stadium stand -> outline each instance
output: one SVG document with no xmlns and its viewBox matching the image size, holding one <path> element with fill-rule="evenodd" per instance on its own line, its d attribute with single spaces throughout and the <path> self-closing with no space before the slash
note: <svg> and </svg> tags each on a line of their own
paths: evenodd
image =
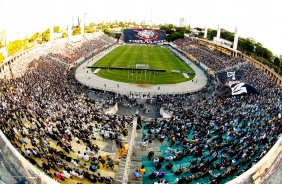
<svg viewBox="0 0 282 184">
<path fill-rule="evenodd" d="M 114 103 L 114 97 L 110 100 L 101 102 L 97 101 L 93 102 L 88 96 L 83 93 L 88 90 L 76 82 L 72 77 L 69 69 L 79 57 L 84 57 L 94 50 L 99 51 L 114 43 L 115 40 L 104 35 L 99 34 L 87 35 L 78 42 L 74 43 L 68 40 L 59 40 L 33 49 L 29 56 L 10 64 L 10 70 L 13 74 L 13 80 L 0 80 L 1 102 L 0 112 L 1 129 L 6 136 L 24 157 L 51 177 L 56 179 L 61 182 L 71 180 L 85 182 L 103 181 L 110 184 L 114 179 L 117 168 L 118 161 L 126 152 L 126 144 L 124 144 L 132 120 L 130 117 L 112 116 L 103 115 L 103 111 L 109 106 L 109 102 Z M 113 154 L 115 150 L 106 148 L 107 144 L 113 142 L 110 140 L 115 140 L 116 149 L 118 154 Z"/>
<path fill-rule="evenodd" d="M 157 99 L 157 105 L 173 113 L 173 118 L 166 120 L 160 120 L 148 121 L 142 128 L 142 141 L 146 145 L 152 142 L 159 142 L 158 154 L 150 158 L 147 156 L 142 156 L 142 163 L 145 167 L 147 172 L 143 176 L 143 183 L 150 183 L 164 180 L 170 183 L 224 183 L 243 173 L 262 158 L 277 140 L 281 132 L 281 115 L 282 105 L 281 103 L 282 91 L 279 86 L 260 70 L 251 64 L 240 65 L 240 69 L 245 71 L 245 81 L 256 87 L 259 91 L 260 95 L 255 95 L 233 96 L 225 98 L 216 95 L 210 90 L 202 91 L 196 94 L 160 96 Z M 206 65 L 216 71 L 232 67 L 232 72 L 240 62 L 246 62 L 239 58 L 230 58 L 225 54 L 213 51 L 189 38 L 175 41 L 175 44 L 188 53 L 193 55 L 198 60 Z M 172 164 L 172 168 L 167 169 L 168 163 Z M 166 172 L 161 176 L 156 175 L 161 172 Z"/>
<path fill-rule="evenodd" d="M 244 62 L 244 60 L 238 57 L 231 57 L 223 53 L 216 50 L 211 49 L 206 46 L 200 44 L 194 40 L 188 37 L 186 37 L 183 39 L 177 40 L 173 43 L 176 45 L 184 51 L 192 55 L 199 61 L 200 61 L 208 66 L 214 71 L 216 72 L 223 69 L 237 65 L 240 63 Z"/>
<path fill-rule="evenodd" d="M 71 69 L 76 65 L 78 60 L 84 60 L 114 44 L 116 40 L 101 33 L 93 33 L 78 37 L 74 41 L 67 39 L 56 40 L 34 48 L 18 57 L 14 62 L 5 63 L 1 66 L 0 95 L 0 127 L 2 131 L 16 149 L 31 163 L 52 178 L 62 183 L 113 183 L 117 172 L 119 172 L 118 163 L 127 155 L 129 135 L 132 128 L 133 116 L 111 115 L 105 115 L 103 111 L 111 105 L 118 103 L 125 103 L 128 109 L 138 105 L 136 98 L 91 90 L 74 80 Z M 224 97 L 218 95 L 217 91 L 221 83 L 216 76 L 208 76 L 208 84 L 203 90 L 189 94 L 159 95 L 153 100 L 149 99 L 145 102 L 158 109 L 162 108 L 172 114 L 173 118 L 138 121 L 138 139 L 142 150 L 134 156 L 140 156 L 140 160 L 134 162 L 138 168 L 130 168 L 132 173 L 132 180 L 138 180 L 142 177 L 142 183 L 223 183 L 231 180 L 247 170 L 260 160 L 275 143 L 281 133 L 282 90 L 275 81 L 270 79 L 264 72 L 242 58 L 232 57 L 203 45 L 190 38 L 186 38 L 174 41 L 175 45 L 186 53 L 191 55 L 217 73 L 223 71 L 233 71 L 237 68 L 244 71 L 245 75 L 244 82 L 248 83 L 257 88 L 260 94 L 254 94 Z"/>
</svg>

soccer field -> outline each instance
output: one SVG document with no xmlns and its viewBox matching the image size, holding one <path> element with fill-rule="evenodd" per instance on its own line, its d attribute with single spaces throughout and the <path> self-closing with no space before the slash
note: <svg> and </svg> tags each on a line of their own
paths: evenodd
<svg viewBox="0 0 282 184">
<path fill-rule="evenodd" d="M 147 65 L 149 69 L 155 69 L 166 70 L 166 72 L 139 71 L 129 70 L 103 69 L 92 69 L 92 72 L 101 77 L 117 81 L 130 83 L 145 84 L 170 84 L 188 81 L 193 79 L 195 75 L 193 69 L 185 63 L 176 57 L 168 48 L 157 46 L 120 46 L 115 49 L 106 55 L 94 64 L 93 67 L 117 67 L 134 68 L 138 65 Z M 189 72 L 194 74 L 189 74 L 185 76 L 181 73 L 187 73 Z M 180 73 L 173 72 L 173 70 L 180 71 Z"/>
</svg>

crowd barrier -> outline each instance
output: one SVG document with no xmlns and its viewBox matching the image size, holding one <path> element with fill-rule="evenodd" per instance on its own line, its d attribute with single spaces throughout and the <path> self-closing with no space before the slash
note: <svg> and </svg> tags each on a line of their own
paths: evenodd
<svg viewBox="0 0 282 184">
<path fill-rule="evenodd" d="M 18 177 L 23 179 L 27 181 L 32 184 L 59 184 L 58 182 L 48 176 L 33 165 L 21 155 L 18 151 L 10 142 L 6 137 L 2 131 L 0 129 L 0 146 L 2 154 L 6 156 L 5 161 L 11 162 L 17 169 L 18 173 L 22 176 L 15 176 L 13 177 Z"/>
</svg>

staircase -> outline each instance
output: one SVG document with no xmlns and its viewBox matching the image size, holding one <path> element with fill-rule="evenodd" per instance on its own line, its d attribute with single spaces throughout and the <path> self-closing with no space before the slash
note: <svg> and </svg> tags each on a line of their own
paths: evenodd
<svg viewBox="0 0 282 184">
<path fill-rule="evenodd" d="M 136 132 L 137 122 L 137 118 L 134 118 L 132 125 L 129 129 L 129 136 L 122 141 L 124 143 L 128 143 L 128 150 L 127 157 L 120 160 L 114 183 L 117 184 L 127 184 L 130 179 L 131 173 L 131 166 L 133 162 L 133 153 L 134 149 Z"/>
</svg>

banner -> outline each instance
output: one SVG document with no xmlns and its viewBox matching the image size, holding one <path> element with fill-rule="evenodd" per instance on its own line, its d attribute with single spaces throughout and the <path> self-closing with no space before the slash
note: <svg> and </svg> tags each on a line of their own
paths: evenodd
<svg viewBox="0 0 282 184">
<path fill-rule="evenodd" d="M 225 97 L 238 95 L 255 94 L 259 94 L 258 90 L 254 87 L 248 84 L 241 82 L 233 82 L 228 85 L 222 86 L 217 93 L 220 96 L 225 96 Z"/>
<path fill-rule="evenodd" d="M 224 84 L 225 84 L 231 81 L 242 81 L 244 78 L 244 71 L 242 70 L 235 70 L 237 71 L 222 72 L 221 71 L 218 75 L 219 80 Z"/>
<path fill-rule="evenodd" d="M 161 43 L 166 42 L 166 32 L 163 30 L 144 29 L 124 29 L 123 33 L 124 35 L 124 41 L 127 43 L 150 43 L 154 44 L 157 43 Z"/>
</svg>

